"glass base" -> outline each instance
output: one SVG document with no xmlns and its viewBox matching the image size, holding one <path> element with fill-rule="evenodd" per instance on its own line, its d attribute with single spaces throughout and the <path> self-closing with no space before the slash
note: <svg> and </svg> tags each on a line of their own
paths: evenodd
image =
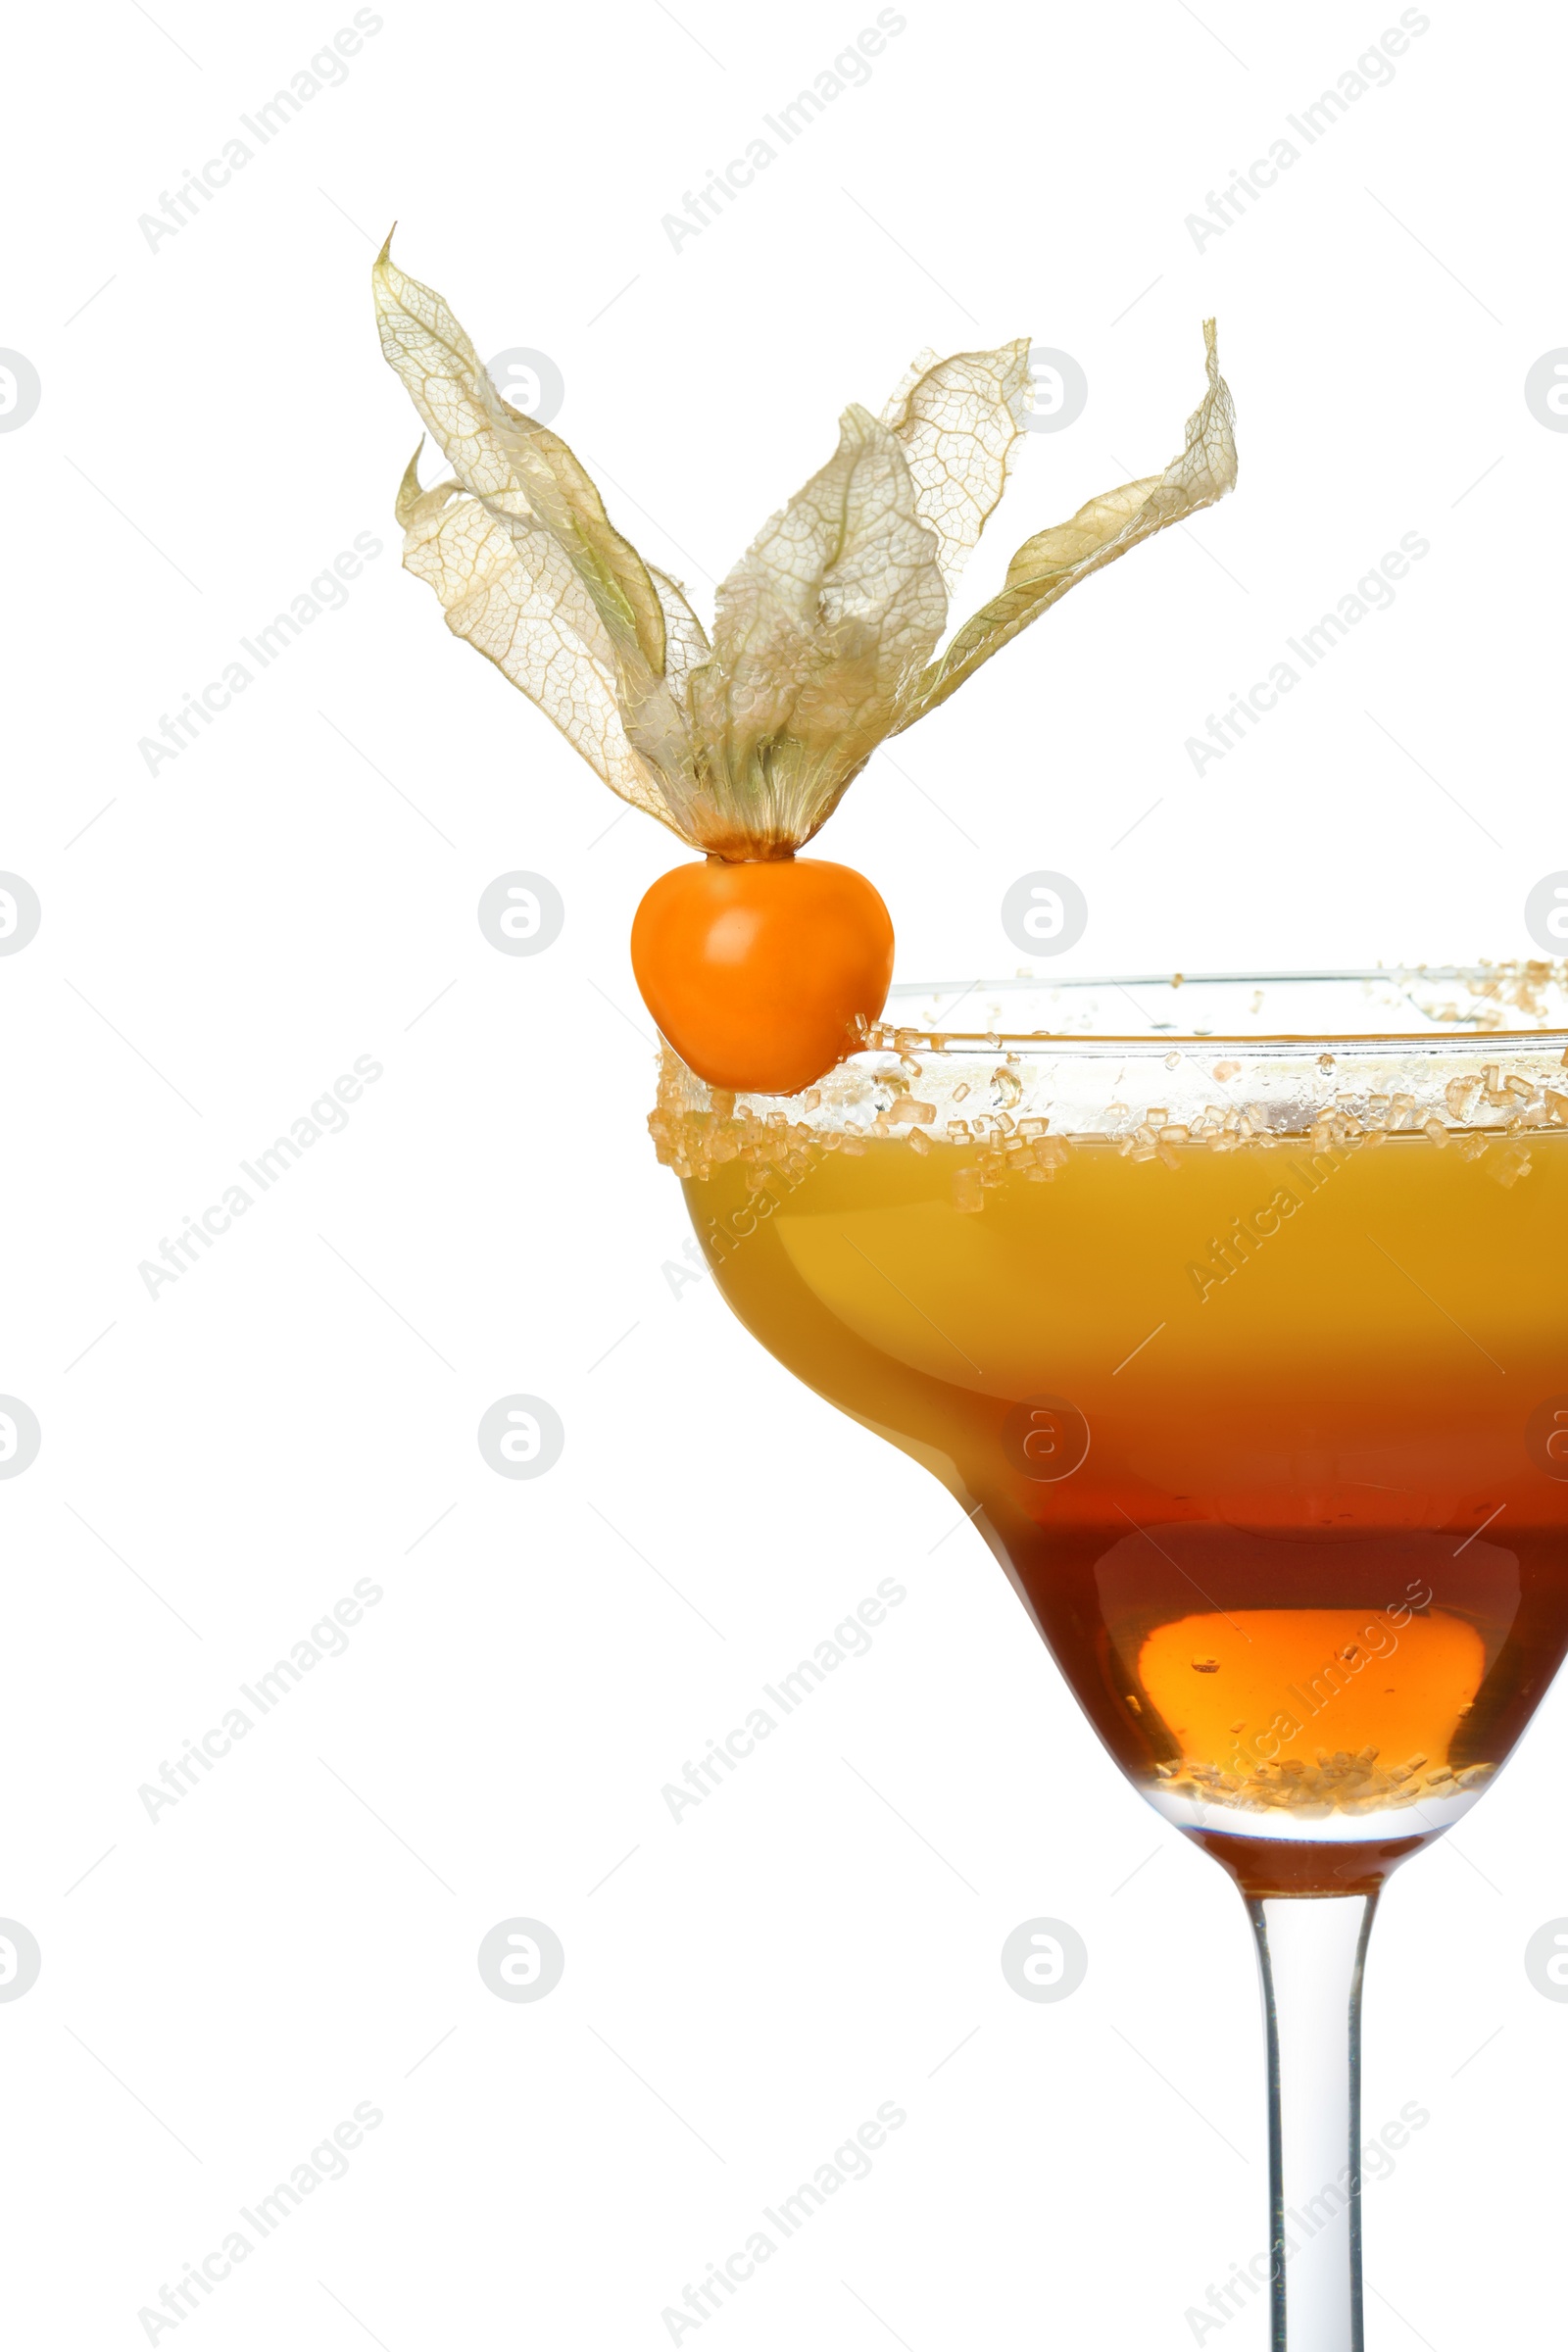
<svg viewBox="0 0 1568 2352">
<path fill-rule="evenodd" d="M 1277 1806 L 1243 1807 L 1169 1791 L 1156 1785 L 1145 1785 L 1142 1791 L 1152 1806 L 1173 1825 L 1189 1832 L 1308 1844 L 1376 1843 L 1391 1839 L 1422 1841 L 1456 1826 L 1480 1798 L 1481 1787 L 1446 1797 L 1428 1790 L 1417 1801 L 1356 1810 Z"/>
</svg>

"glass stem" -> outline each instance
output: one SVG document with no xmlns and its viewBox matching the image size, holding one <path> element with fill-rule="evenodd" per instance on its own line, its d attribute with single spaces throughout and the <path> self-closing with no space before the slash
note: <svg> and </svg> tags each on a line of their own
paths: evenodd
<svg viewBox="0 0 1568 2352">
<path fill-rule="evenodd" d="M 1365 1951 L 1378 1897 L 1374 1894 L 1248 1898 L 1260 1963 L 1268 2047 L 1271 2217 L 1271 2352 L 1363 2352 L 1360 2202 L 1360 2013 Z"/>
</svg>

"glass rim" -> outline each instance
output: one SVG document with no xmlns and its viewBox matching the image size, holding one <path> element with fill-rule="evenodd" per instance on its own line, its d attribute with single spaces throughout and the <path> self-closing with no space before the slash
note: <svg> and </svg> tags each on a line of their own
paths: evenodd
<svg viewBox="0 0 1568 2352">
<path fill-rule="evenodd" d="M 970 1055 L 1004 1047 L 1060 1052 L 1240 1048 L 1249 1055 L 1325 1046 L 1358 1049 L 1446 1050 L 1528 1039 L 1542 1047 L 1568 1038 L 1568 962 L 1412 964 L 1262 971 L 1030 974 L 967 981 L 896 983 L 858 1051 L 888 1051 L 896 1038 L 918 1038 L 922 1053 Z M 1166 991 L 1165 1006 L 1196 1013 L 1206 991 L 1217 1015 L 1235 1011 L 1233 1000 L 1266 991 L 1348 997 L 1355 990 L 1383 990 L 1388 1012 L 1401 999 L 1412 1016 L 1408 1025 L 1337 1023 L 1330 1017 L 1280 1023 L 1158 1019 L 1131 992 Z M 1005 1020 L 960 1029 L 951 1016 L 976 997 L 1005 1002 L 1008 998 L 1064 999 L 1075 1014 L 1064 1026 L 1015 1026 Z M 1127 1000 L 1144 1026 L 1086 1025 L 1076 1009 L 1094 996 L 1112 992 Z M 1470 999 L 1433 1009 L 1411 991 Z M 919 1018 L 921 1005 L 932 1007 L 935 1017 Z"/>
</svg>

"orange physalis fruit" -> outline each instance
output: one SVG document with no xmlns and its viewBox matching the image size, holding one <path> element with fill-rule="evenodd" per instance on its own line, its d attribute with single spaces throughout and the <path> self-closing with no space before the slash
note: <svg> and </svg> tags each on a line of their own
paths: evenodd
<svg viewBox="0 0 1568 2352">
<path fill-rule="evenodd" d="M 825 860 L 789 858 L 744 862 L 710 857 L 702 863 L 681 865 L 662 875 L 644 896 L 633 922 L 630 953 L 640 991 L 662 1035 L 695 1073 L 718 1089 L 778 1094 L 798 1094 L 854 1049 L 856 1019 L 876 1020 L 892 980 L 895 936 L 887 908 L 871 884 L 852 868 Z"/>
</svg>

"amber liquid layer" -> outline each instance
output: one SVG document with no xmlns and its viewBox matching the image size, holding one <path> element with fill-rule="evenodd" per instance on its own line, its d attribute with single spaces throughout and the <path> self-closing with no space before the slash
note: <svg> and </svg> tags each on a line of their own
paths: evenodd
<svg viewBox="0 0 1568 2352">
<path fill-rule="evenodd" d="M 1512 1747 L 1568 1643 L 1568 1132 L 1534 1135 L 1528 1174 L 1502 1182 L 1454 1141 L 1400 1134 L 1359 1151 L 1189 1149 L 1142 1163 L 1100 1142 L 1078 1146 L 1056 1170 L 980 1188 L 963 1146 L 873 1138 L 856 1154 L 815 1150 L 785 1181 L 734 1160 L 684 1189 L 722 1292 L 760 1341 L 807 1384 L 935 1471 L 989 1537 L 1095 1727 L 1129 1776 L 1257 1892 L 1371 1885 L 1400 1855 L 1458 1817 Z"/>
</svg>

